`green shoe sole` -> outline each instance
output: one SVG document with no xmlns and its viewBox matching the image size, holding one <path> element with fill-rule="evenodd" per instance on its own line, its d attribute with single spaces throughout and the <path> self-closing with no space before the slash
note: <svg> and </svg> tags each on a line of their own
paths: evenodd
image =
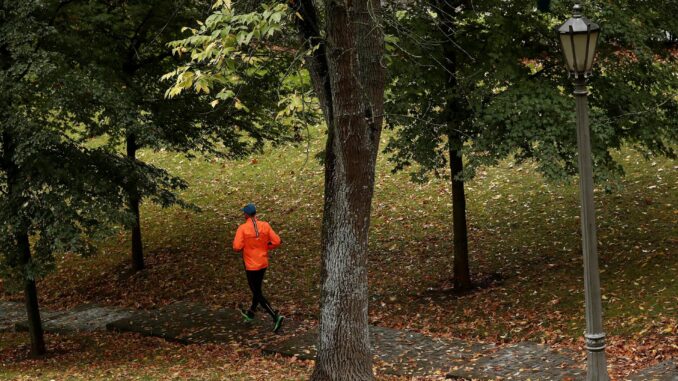
<svg viewBox="0 0 678 381">
<path fill-rule="evenodd" d="M 276 319 L 274 327 L 273 332 L 277 333 L 282 326 L 282 323 L 284 319 L 284 316 L 278 316 L 278 318 Z"/>
<path fill-rule="evenodd" d="M 240 309 L 238 310 L 243 317 L 245 323 L 249 323 L 253 321 L 254 319 L 254 318 L 249 316 L 244 310 Z"/>
</svg>

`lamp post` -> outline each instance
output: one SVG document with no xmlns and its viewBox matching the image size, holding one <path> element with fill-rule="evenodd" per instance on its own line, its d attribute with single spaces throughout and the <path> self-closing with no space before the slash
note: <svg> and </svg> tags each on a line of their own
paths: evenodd
<svg viewBox="0 0 678 381">
<path fill-rule="evenodd" d="M 585 339 L 587 352 L 587 381 L 608 381 L 605 352 L 605 336 L 602 325 L 602 311 L 596 236 L 595 214 L 590 136 L 588 113 L 587 90 L 586 82 L 592 71 L 600 30 L 599 26 L 583 17 L 580 4 L 575 4 L 572 17 L 557 29 L 569 72 L 574 79 L 575 88 L 573 93 L 576 100 L 577 123 L 578 160 L 580 179 L 582 245 L 584 264 L 586 325 Z"/>
</svg>

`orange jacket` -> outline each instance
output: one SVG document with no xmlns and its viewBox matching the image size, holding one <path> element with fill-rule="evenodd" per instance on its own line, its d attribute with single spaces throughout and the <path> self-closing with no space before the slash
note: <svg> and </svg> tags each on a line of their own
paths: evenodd
<svg viewBox="0 0 678 381">
<path fill-rule="evenodd" d="M 233 249 L 237 252 L 243 251 L 243 259 L 245 263 L 246 270 L 259 270 L 268 267 L 268 251 L 276 248 L 282 243 L 280 238 L 267 222 L 257 220 L 256 217 L 252 217 L 238 227 L 233 243 Z"/>
</svg>

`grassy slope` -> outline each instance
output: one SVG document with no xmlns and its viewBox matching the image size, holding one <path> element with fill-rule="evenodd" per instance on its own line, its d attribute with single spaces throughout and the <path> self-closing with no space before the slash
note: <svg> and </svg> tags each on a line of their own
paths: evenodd
<svg viewBox="0 0 678 381">
<path fill-rule="evenodd" d="M 501 342 L 530 340 L 577 347 L 584 326 L 582 269 L 579 238 L 577 183 L 559 186 L 545 183 L 531 165 L 489 167 L 467 186 L 470 250 L 474 275 L 500 272 L 505 282 L 460 298 L 441 291 L 449 284 L 452 247 L 450 189 L 444 180 L 436 180 L 420 185 L 409 183 L 407 174 L 391 174 L 389 164 L 381 156 L 375 193 L 370 248 L 371 321 L 376 324 L 428 332 L 440 336 L 454 336 Z M 239 208 L 248 201 L 256 202 L 262 219 L 268 220 L 283 238 L 283 246 L 273 254 L 265 288 L 273 304 L 295 319 L 314 319 L 318 312 L 319 229 L 322 211 L 323 168 L 311 158 L 322 148 L 322 134 L 316 134 L 310 147 L 310 158 L 307 162 L 306 146 L 286 146 L 237 162 L 217 160 L 190 160 L 172 153 L 141 152 L 140 157 L 187 179 L 192 187 L 183 196 L 203 208 L 202 213 L 144 205 L 142 215 L 148 270 L 140 274 L 129 275 L 127 234 L 123 233 L 104 242 L 99 256 L 84 259 L 67 254 L 59 263 L 59 270 L 38 285 L 45 307 L 62 308 L 88 301 L 148 308 L 184 298 L 222 306 L 234 306 L 249 299 L 240 258 L 229 250 L 231 238 L 240 220 Z M 645 161 L 636 153 L 619 153 L 628 175 L 612 193 L 596 192 L 606 329 L 612 338 L 611 355 L 620 372 L 676 353 L 676 307 L 678 303 L 676 225 L 678 213 L 676 163 L 667 160 Z M 631 357 L 629 346 L 642 349 Z M 652 342 L 654 349 L 642 350 Z"/>
</svg>

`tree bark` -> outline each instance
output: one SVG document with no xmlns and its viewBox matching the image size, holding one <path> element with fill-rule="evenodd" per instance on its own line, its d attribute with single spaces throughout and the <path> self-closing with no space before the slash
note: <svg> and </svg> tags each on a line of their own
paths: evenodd
<svg viewBox="0 0 678 381">
<path fill-rule="evenodd" d="M 458 133 L 451 133 L 449 136 L 449 148 L 453 212 L 453 239 L 454 247 L 453 280 L 455 290 L 463 291 L 472 288 L 470 273 L 468 250 L 468 240 L 466 214 L 466 205 L 464 185 L 464 181 L 459 178 L 463 171 L 463 165 L 462 148 L 463 142 Z"/>
<path fill-rule="evenodd" d="M 291 0 L 289 3 L 292 8 L 302 16 L 294 18 L 297 26 L 299 37 L 304 44 L 305 49 L 312 50 L 311 58 L 307 59 L 307 63 L 315 93 L 319 100 L 329 131 L 332 129 L 329 127 L 333 122 L 333 110 L 331 94 L 331 85 L 329 79 L 329 71 L 327 57 L 327 47 L 324 39 L 321 35 L 317 12 L 314 5 L 313 0 Z M 326 145 L 326 152 L 330 147 Z"/>
<path fill-rule="evenodd" d="M 46 349 L 43 330 L 40 313 L 35 280 L 27 278 L 24 281 L 24 293 L 30 339 L 31 339 L 31 355 L 36 357 L 46 353 Z M 18 253 L 20 257 L 20 264 L 24 269 L 29 265 L 31 256 L 29 238 L 27 233 L 21 232 L 16 235 Z"/>
<path fill-rule="evenodd" d="M 44 338 L 44 334 L 40 315 L 36 284 L 34 279 L 30 279 L 24 274 L 24 289 L 25 303 L 27 314 L 27 318 L 31 343 L 31 355 L 36 357 L 46 353 L 46 348 Z M 25 202 L 18 185 L 20 170 L 14 160 L 14 155 L 15 145 L 10 133 L 5 130 L 2 135 L 3 151 L 2 163 L 3 168 L 6 172 L 7 192 L 10 202 L 12 212 L 15 216 L 19 216 L 19 209 Z M 16 258 L 18 260 L 12 264 L 18 264 L 23 272 L 25 272 L 31 260 L 31 251 L 27 225 L 24 220 L 16 225 L 16 232 L 14 237 L 16 241 Z"/>
<path fill-rule="evenodd" d="M 380 24 L 380 4 L 379 0 L 329 1 L 326 6 L 326 40 L 321 38 L 317 15 L 312 0 L 300 0 L 290 4 L 303 16 L 297 20 L 299 34 L 308 47 L 316 47 L 308 65 L 316 92 L 329 128 L 325 156 L 325 186 L 321 266 L 321 308 L 318 353 L 311 380 L 373 380 L 371 351 L 369 339 L 368 314 L 367 255 L 371 204 L 374 185 L 375 167 L 383 118 L 384 67 L 381 62 L 383 51 L 383 34 Z"/>
<path fill-rule="evenodd" d="M 463 144 L 462 134 L 458 129 L 463 127 L 463 121 L 468 117 L 466 108 L 462 102 L 457 75 L 458 53 L 454 45 L 448 43 L 443 46 L 445 61 L 444 65 L 447 73 L 447 95 L 448 99 L 444 115 L 446 119 L 445 121 L 448 127 L 448 138 L 451 174 L 452 201 L 453 207 L 453 280 L 455 290 L 464 291 L 472 288 L 470 273 L 468 251 L 468 239 L 466 215 L 466 205 L 464 183 L 459 177 L 463 170 L 462 148 Z M 456 13 L 455 8 L 459 6 L 469 7 L 468 1 L 461 1 L 453 3 L 448 1 L 438 1 L 439 7 L 444 10 L 441 20 L 443 30 L 451 36 L 454 32 L 454 21 L 453 17 Z"/>
<path fill-rule="evenodd" d="M 132 265 L 134 271 L 138 271 L 143 270 L 145 266 L 143 252 L 142 236 L 140 222 L 140 213 L 139 209 L 140 205 L 140 199 L 138 191 L 134 182 L 132 182 L 128 191 L 129 205 L 130 210 L 134 217 L 134 222 L 132 228 Z M 136 142 L 136 138 L 134 134 L 129 134 L 126 141 L 127 155 L 130 160 L 136 160 L 136 154 L 138 147 Z"/>
</svg>

